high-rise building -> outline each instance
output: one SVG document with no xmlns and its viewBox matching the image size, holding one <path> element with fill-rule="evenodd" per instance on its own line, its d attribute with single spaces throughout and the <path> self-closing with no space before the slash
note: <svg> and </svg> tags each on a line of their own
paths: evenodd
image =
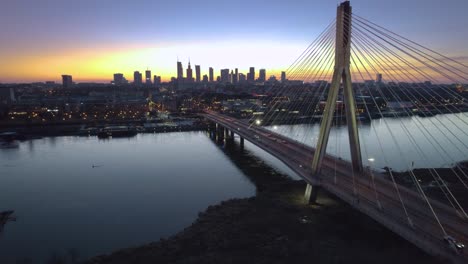
<svg viewBox="0 0 468 264">
<path fill-rule="evenodd" d="M 186 69 L 187 81 L 188 82 L 192 82 L 193 80 L 193 76 L 190 62 L 189 60 L 187 71 Z"/>
<path fill-rule="evenodd" d="M 143 84 L 142 83 L 142 74 L 138 71 L 134 71 L 134 84 L 139 85 Z"/>
<path fill-rule="evenodd" d="M 154 81 L 153 82 L 155 86 L 156 84 L 156 86 L 161 84 L 161 76 L 154 75 Z"/>
<path fill-rule="evenodd" d="M 212 67 L 209 67 L 209 82 L 213 82 L 214 80 L 214 71 Z"/>
<path fill-rule="evenodd" d="M 204 74 L 206 75 L 203 75 L 203 83 L 207 83 L 208 81 L 208 75 Z"/>
<path fill-rule="evenodd" d="M 287 72 L 283 71 L 281 73 L 281 81 L 282 83 L 286 82 L 286 73 Z"/>
<path fill-rule="evenodd" d="M 378 84 L 382 83 L 382 74 L 378 73 L 376 75 L 376 83 Z"/>
<path fill-rule="evenodd" d="M 114 75 L 114 79 L 113 81 L 115 85 L 121 85 L 126 83 L 126 79 L 125 79 L 123 74 L 121 73 L 115 73 Z"/>
<path fill-rule="evenodd" d="M 177 80 L 182 81 L 183 77 L 183 67 L 181 62 L 177 61 Z"/>
<path fill-rule="evenodd" d="M 230 82 L 229 77 L 229 69 L 222 69 L 220 72 L 221 77 L 220 80 L 222 83 L 226 83 Z"/>
<path fill-rule="evenodd" d="M 264 69 L 260 69 L 259 74 L 259 76 L 258 81 L 261 82 L 265 82 L 266 80 L 266 70 Z"/>
<path fill-rule="evenodd" d="M 239 82 L 245 82 L 246 80 L 246 75 L 245 75 L 241 73 L 239 75 Z"/>
<path fill-rule="evenodd" d="M 238 68 L 235 68 L 235 70 L 234 74 L 232 78 L 233 79 L 233 83 L 237 83 L 238 81 L 239 74 L 238 72 Z"/>
<path fill-rule="evenodd" d="M 200 82 L 201 80 L 201 76 L 200 65 L 195 65 L 196 77 L 196 82 Z"/>
<path fill-rule="evenodd" d="M 147 84 L 151 84 L 151 70 L 146 70 L 145 73 L 145 83 Z"/>
<path fill-rule="evenodd" d="M 249 73 L 248 73 L 247 77 L 247 81 L 252 82 L 256 81 L 255 80 L 255 69 L 254 67 L 250 67 Z"/>
<path fill-rule="evenodd" d="M 234 75 L 235 75 L 233 70 L 231 70 L 231 72 L 229 76 L 229 82 L 231 83 L 235 83 L 234 78 L 235 78 Z"/>
<path fill-rule="evenodd" d="M 71 88 L 73 85 L 72 76 L 70 75 L 62 75 L 63 88 L 68 89 L 66 88 Z"/>
</svg>

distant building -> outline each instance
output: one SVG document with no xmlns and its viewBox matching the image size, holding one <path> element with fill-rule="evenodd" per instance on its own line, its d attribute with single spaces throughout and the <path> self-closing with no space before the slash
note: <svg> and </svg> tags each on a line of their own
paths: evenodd
<svg viewBox="0 0 468 264">
<path fill-rule="evenodd" d="M 229 82 L 234 83 L 238 82 L 237 81 L 237 78 L 236 78 L 233 70 L 231 70 L 231 73 L 229 77 Z"/>
<path fill-rule="evenodd" d="M 281 81 L 282 83 L 286 82 L 286 73 L 287 72 L 283 71 L 281 73 Z"/>
<path fill-rule="evenodd" d="M 151 70 L 146 70 L 145 73 L 145 83 L 149 85 L 150 83 L 151 85 Z"/>
<path fill-rule="evenodd" d="M 378 84 L 382 83 L 382 74 L 378 73 L 376 74 L 376 78 L 375 82 Z"/>
<path fill-rule="evenodd" d="M 195 65 L 196 77 L 196 82 L 200 82 L 201 80 L 201 76 L 200 65 Z"/>
<path fill-rule="evenodd" d="M 213 82 L 214 80 L 214 71 L 212 67 L 209 67 L 209 82 Z"/>
<path fill-rule="evenodd" d="M 258 81 L 261 82 L 265 82 L 266 80 L 266 70 L 264 69 L 260 69 L 259 74 L 259 76 Z"/>
<path fill-rule="evenodd" d="M 134 74 L 134 84 L 139 85 L 143 84 L 142 83 L 142 75 L 139 71 L 135 71 Z"/>
<path fill-rule="evenodd" d="M 177 80 L 182 81 L 183 79 L 183 67 L 181 62 L 177 61 Z"/>
<path fill-rule="evenodd" d="M 245 82 L 246 80 L 246 75 L 245 75 L 241 73 L 239 75 L 239 82 Z"/>
<path fill-rule="evenodd" d="M 72 76 L 70 75 L 62 75 L 63 88 L 68 89 L 66 88 L 71 88 L 73 85 Z"/>
<path fill-rule="evenodd" d="M 239 74 L 238 72 L 238 68 L 235 68 L 235 71 L 233 77 L 232 75 L 232 79 L 233 83 L 238 83 Z"/>
<path fill-rule="evenodd" d="M 220 72 L 221 77 L 221 81 L 222 83 L 226 83 L 230 82 L 229 77 L 229 69 L 222 69 Z"/>
<path fill-rule="evenodd" d="M 254 67 L 250 67 L 249 73 L 248 73 L 247 77 L 247 81 L 252 82 L 256 81 L 255 80 L 255 69 Z"/>
<path fill-rule="evenodd" d="M 188 63 L 188 67 L 186 71 L 187 78 L 187 82 L 193 82 L 193 74 L 190 62 Z"/>
<path fill-rule="evenodd" d="M 161 76 L 154 75 L 154 82 L 153 80 L 154 85 L 158 86 L 159 85 L 161 84 Z"/>
<path fill-rule="evenodd" d="M 121 73 L 115 73 L 114 76 L 113 83 L 116 85 L 122 85 L 127 83 L 127 82 L 123 74 Z"/>
<path fill-rule="evenodd" d="M 204 74 L 206 75 L 203 75 L 203 83 L 207 83 L 208 81 L 208 75 Z"/>
</svg>

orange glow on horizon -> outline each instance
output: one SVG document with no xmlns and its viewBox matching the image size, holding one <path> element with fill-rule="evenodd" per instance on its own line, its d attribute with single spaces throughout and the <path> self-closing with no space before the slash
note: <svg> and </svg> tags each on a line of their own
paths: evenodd
<svg viewBox="0 0 468 264">
<path fill-rule="evenodd" d="M 124 46 L 107 49 L 103 47 L 92 49 L 73 49 L 54 52 L 18 55 L 14 54 L 0 54 L 5 59 L 0 66 L 0 82 L 23 82 L 52 81 L 61 82 L 61 74 L 71 74 L 75 82 L 98 82 L 107 83 L 111 81 L 114 73 L 123 73 L 127 80 L 133 81 L 133 72 L 137 70 L 143 73 L 147 68 L 152 71 L 152 75 L 162 76 L 162 81 L 169 81 L 171 77 L 176 76 L 176 62 L 178 58 L 182 61 L 184 69 L 184 76 L 190 58 L 192 68 L 195 75 L 195 65 L 201 65 L 202 76 L 208 73 L 209 66 L 214 68 L 215 78 L 220 74 L 220 70 L 224 68 L 234 69 L 238 68 L 240 72 L 246 74 L 251 66 L 255 67 L 257 78 L 260 67 L 266 69 L 268 78 L 274 74 L 279 80 L 281 71 L 286 69 L 307 45 L 299 43 L 273 43 L 261 41 L 247 43 L 228 41 L 227 42 L 205 43 L 191 43 L 182 45 L 170 44 L 161 45 L 157 47 L 148 47 Z"/>
</svg>

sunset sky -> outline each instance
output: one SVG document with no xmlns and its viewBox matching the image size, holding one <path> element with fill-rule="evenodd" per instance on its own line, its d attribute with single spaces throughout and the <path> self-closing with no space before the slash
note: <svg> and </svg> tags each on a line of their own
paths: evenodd
<svg viewBox="0 0 468 264">
<path fill-rule="evenodd" d="M 186 68 L 189 57 L 193 65 L 201 64 L 202 74 L 207 74 L 209 66 L 214 67 L 216 76 L 221 68 L 236 68 L 245 73 L 249 66 L 267 69 L 268 75 L 287 68 L 317 35 L 336 17 L 336 7 L 341 1 L 305 0 L 262 1 L 248 0 L 232 1 L 210 0 L 188 1 L 135 0 L 131 1 L 101 0 L 12 0 L 2 2 L 0 13 L 0 82 L 60 81 L 60 74 L 71 74 L 76 82 L 90 81 L 109 82 L 114 73 L 121 72 L 131 81 L 135 70 L 143 71 L 148 67 L 154 74 L 162 75 L 164 80 L 176 75 L 176 62 L 178 57 Z M 456 57 L 465 62 L 468 51 L 468 0 L 394 0 L 390 1 L 356 0 L 351 2 L 355 13 L 426 46 L 452 57 Z"/>
</svg>

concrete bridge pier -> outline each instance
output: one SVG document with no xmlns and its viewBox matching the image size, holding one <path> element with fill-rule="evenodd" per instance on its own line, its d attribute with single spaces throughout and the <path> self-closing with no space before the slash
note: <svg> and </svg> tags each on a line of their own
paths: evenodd
<svg viewBox="0 0 468 264">
<path fill-rule="evenodd" d="M 320 191 L 320 186 L 316 185 L 307 184 L 307 185 L 304 197 L 305 203 L 310 204 L 315 204 L 317 200 L 319 189 Z"/>
<path fill-rule="evenodd" d="M 240 137 L 240 146 L 242 150 L 244 147 L 244 138 L 242 137 Z"/>
<path fill-rule="evenodd" d="M 230 133 L 230 139 L 234 140 L 234 134 L 235 136 L 234 131 L 231 130 Z"/>
</svg>

